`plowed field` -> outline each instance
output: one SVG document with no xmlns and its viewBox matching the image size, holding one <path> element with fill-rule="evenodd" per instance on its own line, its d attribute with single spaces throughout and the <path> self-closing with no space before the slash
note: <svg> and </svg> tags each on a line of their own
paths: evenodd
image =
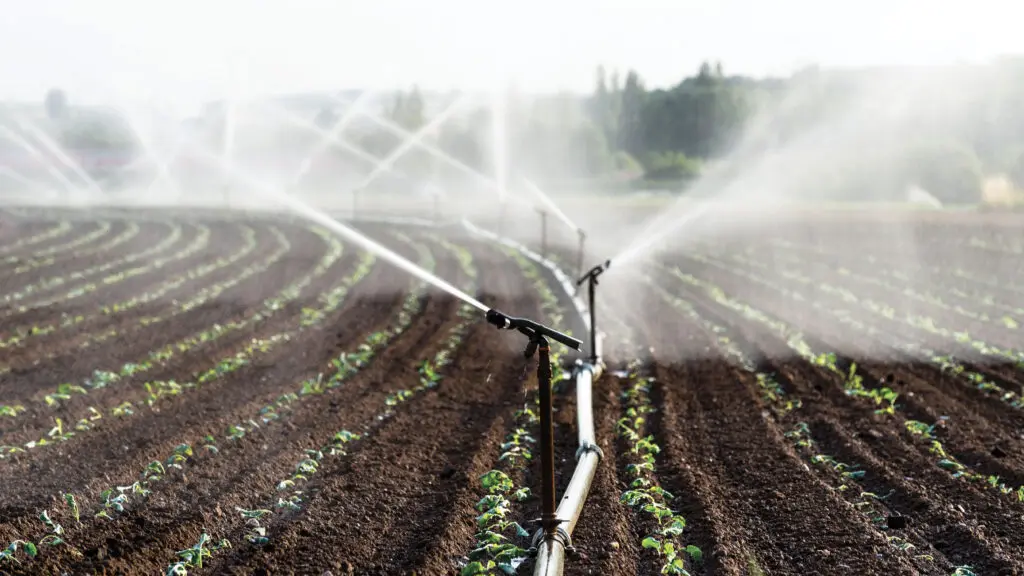
<svg viewBox="0 0 1024 576">
<path fill-rule="evenodd" d="M 284 218 L 171 214 L 152 211 L 89 218 L 51 213 L 5 213 L 0 246 L 0 548 L 0 574 L 458 574 L 473 560 L 530 571 L 527 536 L 540 513 L 533 437 L 537 436 L 535 365 L 522 357 L 522 338 L 488 326 L 481 314 L 318 227 Z M 924 223 L 909 234 L 890 222 L 857 222 L 751 234 L 697 245 L 626 278 L 610 275 L 602 285 L 599 325 L 606 333 L 608 371 L 595 385 L 594 419 L 604 457 L 575 533 L 566 572 L 576 574 L 762 574 L 1024 574 L 1024 337 L 1024 284 L 1019 263 L 1024 247 L 1011 229 Z M 497 309 L 566 326 L 579 324 L 540 264 L 458 229 L 363 225 L 369 235 Z M 564 488 L 574 468 L 576 397 L 568 379 L 556 384 L 558 485 Z"/>
</svg>

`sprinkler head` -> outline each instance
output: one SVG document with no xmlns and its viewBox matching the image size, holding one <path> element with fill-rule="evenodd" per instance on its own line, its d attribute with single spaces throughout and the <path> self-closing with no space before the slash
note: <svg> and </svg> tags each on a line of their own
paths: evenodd
<svg viewBox="0 0 1024 576">
<path fill-rule="evenodd" d="M 610 260 L 606 260 L 603 264 L 599 264 L 595 266 L 582 277 L 578 280 L 577 285 L 578 286 L 582 285 L 586 280 L 591 280 L 597 285 L 597 277 L 610 267 Z"/>
<path fill-rule="evenodd" d="M 486 320 L 500 329 L 513 329 L 517 330 L 533 339 L 537 337 L 549 338 L 574 350 L 580 350 L 583 342 L 568 335 L 528 319 L 508 316 L 494 309 L 486 311 Z"/>
<path fill-rule="evenodd" d="M 494 309 L 491 309 L 486 312 L 486 318 L 487 322 L 492 324 L 501 329 L 511 328 L 509 318 L 501 312 Z"/>
</svg>

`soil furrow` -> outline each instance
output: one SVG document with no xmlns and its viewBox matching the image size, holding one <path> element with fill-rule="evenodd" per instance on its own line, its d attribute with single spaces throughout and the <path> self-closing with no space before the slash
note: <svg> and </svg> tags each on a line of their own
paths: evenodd
<svg viewBox="0 0 1024 576">
<path fill-rule="evenodd" d="M 153 495 L 140 510 L 130 510 L 110 529 L 117 532 L 118 559 L 111 558 L 104 548 L 109 536 L 103 531 L 87 536 L 83 547 L 87 552 L 83 567 L 142 566 L 154 563 L 167 562 L 205 527 L 211 531 L 237 524 L 234 507 L 266 504 L 252 499 L 254 494 L 274 494 L 274 485 L 294 467 L 303 447 L 324 446 L 336 430 L 330 424 L 340 418 L 354 430 L 369 424 L 374 411 L 398 380 L 398 371 L 406 374 L 413 369 L 400 360 L 435 334 L 445 310 L 452 304 L 445 297 L 431 296 L 409 330 L 369 365 L 337 389 L 292 405 L 283 414 L 284 420 L 247 433 L 244 438 L 231 442 L 221 440 L 222 453 L 186 470 L 181 477 L 171 477 L 155 486 Z M 258 397 L 241 401 L 235 384 L 223 383 L 232 394 L 223 401 L 234 408 L 216 418 L 180 423 L 186 416 L 183 409 L 168 417 L 177 421 L 178 435 L 160 441 L 165 453 L 186 434 L 194 441 L 207 431 L 222 439 L 225 427 L 255 416 L 260 408 L 284 393 L 297 391 L 299 374 L 312 377 L 343 349 L 354 347 L 369 331 L 378 329 L 384 311 L 395 315 L 404 297 L 396 291 L 391 298 L 375 297 L 373 289 L 408 281 L 398 269 L 381 266 L 386 275 L 356 294 L 344 313 L 292 345 L 309 349 L 304 353 L 258 370 L 266 375 L 251 374 L 239 375 L 240 382 L 267 383 Z M 365 327 L 361 330 L 336 332 L 338 326 Z M 443 270 L 453 270 L 454 263 L 449 260 L 440 262 Z M 144 557 L 122 557 L 132 550 L 143 552 Z M 140 521 L 146 523 L 141 531 L 135 528 Z M 248 546 L 244 540 L 237 540 L 236 546 Z"/>
<path fill-rule="evenodd" d="M 160 279 L 160 275 L 167 270 L 167 265 L 113 283 L 98 290 L 68 299 L 67 294 L 89 284 L 102 282 L 104 278 L 112 277 L 123 272 L 148 265 L 153 261 L 173 255 L 189 246 L 195 239 L 197 228 L 190 224 L 169 222 L 161 226 L 144 226 L 145 231 L 153 230 L 142 239 L 133 243 L 128 254 L 116 255 L 110 252 L 79 261 L 73 266 L 39 274 L 23 280 L 19 286 L 38 285 L 33 291 L 22 299 L 9 302 L 0 307 L 0 315 L 4 316 L 4 325 L 12 327 L 34 322 L 33 318 L 50 318 L 64 314 L 75 315 L 89 309 L 89 302 L 104 301 L 117 301 L 127 294 L 140 290 Z M 181 232 L 177 239 L 172 238 L 174 224 L 180 226 Z M 191 256 L 201 256 L 203 250 Z M 126 256 L 131 260 L 122 261 Z"/>
<path fill-rule="evenodd" d="M 325 273 L 316 277 L 301 291 L 296 299 L 287 303 L 269 318 L 226 333 L 216 340 L 203 343 L 186 351 L 175 350 L 175 355 L 164 363 L 142 373 L 123 377 L 118 381 L 103 388 L 90 390 L 87 395 L 75 394 L 55 409 L 40 402 L 40 395 L 54 391 L 56 382 L 80 383 L 99 369 L 117 372 L 125 362 L 139 362 L 147 359 L 150 352 L 219 324 L 251 318 L 262 307 L 262 302 L 270 295 L 292 283 L 296 278 L 312 272 L 319 259 L 300 255 L 285 258 L 267 270 L 232 287 L 211 301 L 190 311 L 167 327 L 154 326 L 138 333 L 122 335 L 107 341 L 98 349 L 87 355 L 79 354 L 60 363 L 58 359 L 41 364 L 46 370 L 36 368 L 31 372 L 32 376 L 21 381 L 35 396 L 18 422 L 16 429 L 7 428 L 8 434 L 26 433 L 27 422 L 55 417 L 70 418 L 81 413 L 88 406 L 112 407 L 145 394 L 141 383 L 164 380 L 188 380 L 191 373 L 207 368 L 255 339 L 277 334 L 291 325 L 304 307 L 317 306 L 316 297 L 353 270 L 360 255 L 348 251 Z"/>
<path fill-rule="evenodd" d="M 81 351 L 77 350 L 90 336 L 112 328 L 127 327 L 137 319 L 161 313 L 170 308 L 177 297 L 196 290 L 196 285 L 187 281 L 181 288 L 164 295 L 159 301 L 147 303 L 132 309 L 123 314 L 100 314 L 101 307 L 137 296 L 146 292 L 145 287 L 133 292 L 124 290 L 98 291 L 78 302 L 72 312 L 48 310 L 49 318 L 40 314 L 34 325 L 41 326 L 58 325 L 64 315 L 88 315 L 94 317 L 65 329 L 59 328 L 52 333 L 27 339 L 22 346 L 4 351 L 0 361 L 16 370 L 24 370 L 29 366 L 37 365 L 36 360 L 48 361 L 46 357 L 71 351 L 70 356 L 79 355 Z M 235 252 L 242 244 L 239 227 L 225 226 L 211 231 L 210 245 L 218 247 L 213 250 L 205 250 L 195 256 L 172 263 L 163 268 L 165 275 L 161 280 L 171 279 L 212 259 L 223 257 Z M 257 246 L 269 250 L 274 238 L 264 229 L 261 234 L 257 234 Z M 218 272 L 235 273 L 247 263 L 244 259 Z M 111 294 L 115 292 L 125 297 L 118 300 L 111 300 Z M 215 273 L 204 278 L 221 276 Z"/>
<path fill-rule="evenodd" d="M 477 481 L 463 459 L 486 463 L 487 456 L 494 457 L 504 429 L 495 421 L 522 397 L 519 381 L 523 359 L 505 356 L 492 358 L 496 343 L 507 336 L 482 323 L 475 323 L 458 350 L 439 387 L 396 408 L 396 414 L 384 422 L 378 431 L 361 441 L 359 451 L 324 467 L 311 484 L 315 495 L 307 509 L 270 526 L 273 550 L 225 561 L 232 572 L 285 567 L 302 572 L 350 567 L 360 574 L 392 574 L 424 569 L 424 565 L 444 565 L 456 551 L 437 548 L 436 531 L 446 526 L 465 522 L 472 526 L 475 513 L 457 506 L 474 500 L 460 497 L 460 487 L 472 487 Z M 474 259 L 482 277 L 494 276 L 498 270 L 491 257 Z M 436 339 L 433 343 L 408 350 L 414 358 L 425 358 L 442 342 Z M 310 530 L 327 529 L 318 545 L 301 536 Z M 338 552 L 328 555 L 310 554 L 310 545 Z M 378 474 L 383 464 L 388 462 L 393 474 Z M 390 535 L 385 539 L 366 539 L 368 533 Z M 352 521 L 344 523 L 332 522 L 340 513 Z M 503 282 L 499 292 L 514 290 L 514 286 Z M 498 297 L 496 305 L 504 305 L 509 301 Z M 434 332 L 443 339 L 446 331 Z M 496 298 L 484 294 L 485 302 Z M 428 429 L 430 434 L 416 433 Z"/>
</svg>

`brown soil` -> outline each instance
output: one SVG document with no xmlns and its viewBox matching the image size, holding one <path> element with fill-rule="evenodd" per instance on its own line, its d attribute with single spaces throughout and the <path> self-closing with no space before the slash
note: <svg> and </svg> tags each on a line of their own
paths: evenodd
<svg viewBox="0 0 1024 576">
<path fill-rule="evenodd" d="M 420 392 L 388 412 L 386 398 L 419 382 L 418 364 L 438 352 L 459 319 L 459 301 L 438 292 L 427 293 L 408 327 L 340 387 L 300 398 L 237 440 L 226 440 L 227 429 L 259 417 L 262 408 L 331 369 L 330 359 L 396 323 L 413 280 L 384 262 L 353 287 L 343 305 L 319 324 L 231 373 L 124 419 L 107 415 L 119 402 L 143 398 L 145 380 L 184 380 L 256 338 L 265 338 L 297 325 L 305 308 L 353 271 L 359 253 L 354 247 L 285 309 L 247 331 L 202 346 L 146 374 L 48 408 L 38 400 L 62 381 L 78 381 L 97 369 L 109 369 L 209 325 L 252 314 L 260 302 L 315 265 L 325 245 L 303 226 L 276 221 L 292 241 L 293 253 L 284 262 L 226 292 L 212 307 L 194 310 L 154 329 L 136 328 L 80 356 L 67 343 L 164 309 L 157 305 L 38 338 L 1 359 L 19 368 L 2 379 L 0 401 L 25 403 L 29 411 L 13 419 L 0 417 L 0 444 L 19 444 L 47 433 L 55 417 L 74 420 L 92 405 L 105 413 L 100 423 L 58 445 L 0 459 L 0 548 L 15 539 L 40 541 L 47 529 L 37 517 L 43 509 L 64 526 L 64 546 L 42 546 L 38 558 L 0 566 L 0 573 L 140 574 L 162 572 L 204 532 L 232 543 L 189 574 L 457 574 L 474 546 L 480 475 L 494 467 L 536 365 L 521 358 L 522 338 L 473 321 L 436 388 Z M 655 480 L 676 497 L 669 504 L 688 521 L 680 542 L 701 548 L 702 561 L 687 563 L 691 574 L 949 574 L 967 564 L 978 574 L 1024 574 L 1023 503 L 986 485 L 958 479 L 939 466 L 927 443 L 907 432 L 907 421 L 945 422 L 935 433 L 948 453 L 974 470 L 1015 487 L 1024 484 L 1023 411 L 892 347 L 897 340 L 955 346 L 865 311 L 855 318 L 880 333 L 873 336 L 841 323 L 834 311 L 852 307 L 822 291 L 812 293 L 825 309 L 811 309 L 792 296 L 801 286 L 767 270 L 777 290 L 679 254 L 663 260 L 719 287 L 725 294 L 799 330 L 815 352 L 835 352 L 844 371 L 854 362 L 866 388 L 891 387 L 900 394 L 894 415 L 876 414 L 874 404 L 845 394 L 844 378 L 796 356 L 784 338 L 665 272 L 652 271 L 652 283 L 691 304 L 699 322 L 642 281 L 622 291 L 615 281 L 604 283 L 600 318 L 610 370 L 595 385 L 593 408 L 603 458 L 576 531 L 568 574 L 655 575 L 661 568 L 659 557 L 639 544 L 658 527 L 645 515 L 618 501 L 629 484 L 630 446 L 615 434 L 627 381 L 614 373 L 636 359 L 641 373 L 654 378 L 647 431 L 659 445 Z M 540 297 L 513 261 L 498 249 L 457 233 L 406 229 L 413 242 L 431 250 L 439 275 L 460 286 L 468 282 L 456 256 L 435 239 L 440 234 L 473 253 L 480 301 L 528 317 L 540 316 Z M 321 448 L 341 429 L 363 434 L 343 456 L 325 457 L 303 489 L 300 510 L 277 509 L 279 482 L 293 473 L 305 450 Z M 95 518 L 104 489 L 132 484 L 151 461 L 162 461 L 184 442 L 197 452 L 108 520 Z M 563 381 L 556 392 L 557 485 L 564 489 L 574 469 L 576 410 L 573 385 Z M 870 266 L 822 256 L 792 268 L 879 301 L 897 298 L 891 290 L 825 272 L 841 266 L 870 278 Z M 845 228 L 830 221 L 814 242 L 842 255 L 855 240 L 881 254 L 885 244 L 859 219 Z M 257 230 L 258 249 L 232 267 L 176 290 L 175 298 L 228 277 L 274 248 L 266 220 L 249 223 Z M 727 341 L 759 372 L 772 375 L 797 408 L 783 412 L 765 397 L 756 376 L 725 355 Z M 1013 329 L 988 329 L 931 305 L 920 308 L 951 326 L 1008 346 L 1017 342 Z M 172 274 L 235 251 L 242 239 L 235 224 L 222 223 L 211 240 L 214 251 L 175 265 Z M 246 541 L 252 527 L 238 510 L 273 510 L 259 522 L 269 541 L 261 546 Z M 1008 386 L 1024 380 L 1013 365 L 977 363 L 977 368 Z M 528 528 L 541 511 L 536 497 L 514 504 L 509 517 Z M 827 455 L 864 472 L 851 480 L 812 460 L 813 454 Z M 413 260 L 418 253 L 380 227 L 365 230 Z M 726 262 L 732 249 L 758 248 L 744 239 L 707 248 L 715 259 Z M 803 424 L 815 446 L 804 449 L 784 435 Z M 533 465 L 516 473 L 516 484 L 535 488 L 538 472 Z M 863 492 L 877 494 L 875 518 L 859 510 Z M 83 513 L 76 523 L 60 494 L 74 493 Z M 93 308 L 111 300 L 111 289 L 81 299 Z M 922 220 L 921 226 L 952 247 L 935 220 Z M 207 433 L 217 438 L 217 454 L 199 449 Z M 144 224 L 140 237 L 159 242 L 156 224 Z M 907 519 L 905 527 L 887 528 L 886 516 Z M 931 292 L 963 287 L 959 284 L 930 283 Z M 55 349 L 61 354 L 36 366 L 31 362 Z M 45 274 L 80 265 L 64 259 Z M 978 260 L 983 270 L 1018 270 Z M 997 233 L 977 230 L 989 242 L 1005 241 Z M 140 292 L 156 278 L 122 287 Z"/>
</svg>

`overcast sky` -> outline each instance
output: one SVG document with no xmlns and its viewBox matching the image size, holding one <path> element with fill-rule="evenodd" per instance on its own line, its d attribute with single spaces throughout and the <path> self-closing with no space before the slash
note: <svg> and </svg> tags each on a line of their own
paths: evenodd
<svg viewBox="0 0 1024 576">
<path fill-rule="evenodd" d="M 1024 35 L 1020 31 L 1024 6 L 1011 0 L 865 0 L 842 2 L 831 0 L 508 0 L 187 0 L 156 2 L 149 0 L 0 0 L 0 99 L 39 100 L 50 86 L 65 87 L 74 103 L 154 98 L 193 103 L 235 92 L 248 94 L 356 87 L 387 87 L 417 83 L 429 88 L 488 88 L 504 75 L 514 77 L 519 87 L 529 91 L 586 90 L 592 85 L 595 65 L 637 69 L 650 85 L 671 85 L 696 69 L 702 59 L 720 59 L 729 73 L 783 76 L 804 65 L 849 66 L 888 64 L 933 64 L 984 61 L 1003 54 L 1024 53 Z"/>
</svg>

